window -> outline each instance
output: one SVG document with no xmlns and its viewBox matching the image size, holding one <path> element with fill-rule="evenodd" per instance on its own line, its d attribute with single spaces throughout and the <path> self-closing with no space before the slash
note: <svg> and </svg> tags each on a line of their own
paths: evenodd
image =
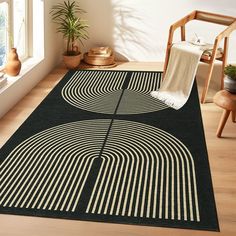
<svg viewBox="0 0 236 236">
<path fill-rule="evenodd" d="M 28 57 L 28 34 L 27 30 L 28 12 L 28 0 L 0 0 L 0 66 L 4 65 L 6 61 L 6 55 L 11 47 L 16 47 L 20 58 L 22 61 Z"/>
<path fill-rule="evenodd" d="M 1 67 L 4 63 L 6 59 L 6 53 L 8 46 L 8 36 L 7 32 L 8 24 L 8 4 L 5 2 L 0 1 L 0 65 Z"/>
<path fill-rule="evenodd" d="M 19 55 L 22 60 L 26 58 L 28 56 L 27 49 L 27 37 L 26 32 L 27 14 L 27 1 L 25 0 L 13 0 L 13 33 L 14 47 L 16 47 Z"/>
</svg>

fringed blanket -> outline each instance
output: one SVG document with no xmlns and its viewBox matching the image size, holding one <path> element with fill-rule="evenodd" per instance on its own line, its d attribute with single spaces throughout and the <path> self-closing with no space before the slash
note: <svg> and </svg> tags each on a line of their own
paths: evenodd
<svg viewBox="0 0 236 236">
<path fill-rule="evenodd" d="M 203 51 L 202 47 L 194 45 L 191 43 L 183 41 L 184 42 L 177 43 L 172 46 L 169 61 L 164 80 L 161 87 L 158 91 L 152 91 L 151 95 L 167 104 L 168 106 L 172 107 L 177 110 L 181 108 L 187 101 L 190 94 L 196 73 L 199 62 Z"/>
</svg>

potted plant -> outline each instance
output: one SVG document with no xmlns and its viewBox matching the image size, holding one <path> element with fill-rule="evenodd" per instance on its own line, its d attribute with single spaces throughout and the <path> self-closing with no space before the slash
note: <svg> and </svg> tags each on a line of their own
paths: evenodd
<svg viewBox="0 0 236 236">
<path fill-rule="evenodd" d="M 224 70 L 224 74 L 226 75 L 224 79 L 224 89 L 232 93 L 236 93 L 236 66 L 231 65 L 227 65 Z"/>
<path fill-rule="evenodd" d="M 82 40 L 88 39 L 88 34 L 87 30 L 88 26 L 85 21 L 81 19 L 78 15 L 86 12 L 81 9 L 76 1 L 71 1 L 70 0 L 59 3 L 53 6 L 50 12 L 52 19 L 54 23 L 58 24 L 57 32 L 61 33 L 66 40 L 66 50 L 63 55 L 63 59 L 65 64 L 68 69 L 76 69 L 80 63 L 81 57 L 81 53 L 78 46 L 78 40 L 83 46 Z"/>
</svg>

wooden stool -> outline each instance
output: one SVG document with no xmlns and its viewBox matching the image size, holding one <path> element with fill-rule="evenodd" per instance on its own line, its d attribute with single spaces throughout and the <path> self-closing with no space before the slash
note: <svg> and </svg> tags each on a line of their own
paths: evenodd
<svg viewBox="0 0 236 236">
<path fill-rule="evenodd" d="M 222 91 L 217 92 L 213 99 L 214 103 L 224 109 L 219 125 L 216 133 L 217 137 L 221 137 L 221 135 L 227 120 L 229 116 L 230 112 L 232 112 L 232 121 L 235 122 L 236 106 L 236 94 L 233 94 L 225 90 L 220 90 Z"/>
</svg>

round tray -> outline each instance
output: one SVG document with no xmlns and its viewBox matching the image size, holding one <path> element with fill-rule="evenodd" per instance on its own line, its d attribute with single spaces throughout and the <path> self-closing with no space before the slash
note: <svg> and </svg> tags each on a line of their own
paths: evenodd
<svg viewBox="0 0 236 236">
<path fill-rule="evenodd" d="M 84 62 L 80 64 L 80 68 L 85 69 L 106 69 L 113 68 L 117 66 L 117 64 L 115 61 L 113 64 L 107 65 L 92 65 L 87 63 L 83 60 L 81 61 Z"/>
<path fill-rule="evenodd" d="M 93 56 L 88 56 L 88 53 L 85 53 L 84 56 L 84 61 L 88 64 L 98 66 L 105 66 L 114 64 L 114 54 L 113 54 L 109 57 Z"/>
</svg>

